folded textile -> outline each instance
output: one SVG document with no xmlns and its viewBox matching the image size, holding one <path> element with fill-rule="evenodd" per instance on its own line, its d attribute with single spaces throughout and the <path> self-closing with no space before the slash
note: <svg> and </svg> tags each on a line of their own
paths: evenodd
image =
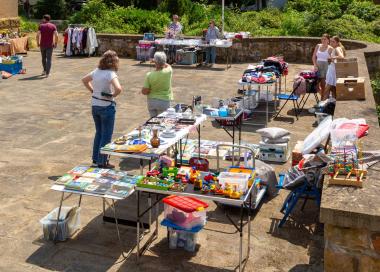
<svg viewBox="0 0 380 272">
<path fill-rule="evenodd" d="M 290 133 L 288 130 L 281 128 L 273 127 L 269 127 L 271 128 L 265 128 L 257 130 L 257 134 L 258 133 L 263 137 L 268 138 L 272 140 L 284 137 L 285 136 L 290 135 Z"/>
<path fill-rule="evenodd" d="M 280 138 L 274 139 L 269 138 L 265 137 L 262 137 L 262 141 L 267 144 L 273 144 L 288 143 L 290 140 L 290 136 L 285 136 Z"/>
</svg>

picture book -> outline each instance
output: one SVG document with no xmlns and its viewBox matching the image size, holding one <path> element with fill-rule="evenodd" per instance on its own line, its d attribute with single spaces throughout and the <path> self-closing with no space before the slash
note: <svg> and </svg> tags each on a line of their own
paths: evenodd
<svg viewBox="0 0 380 272">
<path fill-rule="evenodd" d="M 79 176 L 86 172 L 90 167 L 88 166 L 77 166 L 75 167 L 68 172 L 70 174 Z"/>
<path fill-rule="evenodd" d="M 98 178 L 102 176 L 102 174 L 108 173 L 109 169 L 95 168 L 89 168 L 86 172 L 81 175 L 84 177 Z"/>
<path fill-rule="evenodd" d="M 123 177 L 127 175 L 127 172 L 123 171 L 120 171 L 112 169 L 102 174 L 102 176 L 106 177 L 110 177 L 114 179 L 119 180 L 123 178 Z"/>
<path fill-rule="evenodd" d="M 110 189 L 106 191 L 105 195 L 108 195 L 118 197 L 124 198 L 128 196 L 130 194 L 131 190 L 122 190 L 114 189 L 110 188 Z"/>
<path fill-rule="evenodd" d="M 106 176 L 102 176 L 98 178 L 95 181 L 100 184 L 108 185 L 110 187 L 113 183 L 117 181 L 117 180 L 111 177 Z"/>
<path fill-rule="evenodd" d="M 79 191 L 84 191 L 84 190 L 87 186 L 91 184 L 90 182 L 78 181 L 78 179 L 70 181 L 66 183 L 65 184 L 65 189 Z"/>
<path fill-rule="evenodd" d="M 111 188 L 117 190 L 129 190 L 129 191 L 133 189 L 134 185 L 132 184 L 121 181 L 115 181 L 117 182 L 113 183 Z"/>
<path fill-rule="evenodd" d="M 123 182 L 135 185 L 137 181 L 140 176 L 135 175 L 133 176 L 128 175 L 124 176 L 121 180 Z"/>
<path fill-rule="evenodd" d="M 57 179 L 55 182 L 57 184 L 63 185 L 68 182 L 74 179 L 76 177 L 70 174 L 64 174 L 64 175 Z"/>
<path fill-rule="evenodd" d="M 104 184 L 100 184 L 95 182 L 96 183 L 89 184 L 84 190 L 85 192 L 97 194 L 105 194 L 105 193 L 109 188 L 110 190 L 110 186 Z"/>
</svg>

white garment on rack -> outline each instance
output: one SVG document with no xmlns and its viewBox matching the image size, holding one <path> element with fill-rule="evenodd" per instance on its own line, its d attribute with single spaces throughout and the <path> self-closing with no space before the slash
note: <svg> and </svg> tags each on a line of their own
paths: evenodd
<svg viewBox="0 0 380 272">
<path fill-rule="evenodd" d="M 77 36 L 77 40 L 76 45 L 78 49 L 81 49 L 82 45 L 83 32 L 83 28 L 79 29 Z"/>
<path fill-rule="evenodd" d="M 333 60 L 328 66 L 326 77 L 326 84 L 330 85 L 331 86 L 336 86 L 337 78 L 336 80 L 336 75 L 335 60 Z M 332 57 L 336 57 L 337 56 L 336 52 L 336 48 L 335 50 L 334 48 L 331 54 Z"/>
<path fill-rule="evenodd" d="M 70 27 L 68 30 L 68 31 L 67 47 L 66 48 L 66 56 L 70 56 L 72 55 L 71 50 L 71 45 L 72 31 L 73 31 Z"/>
<path fill-rule="evenodd" d="M 95 50 L 98 46 L 98 44 L 96 34 L 94 28 L 92 28 L 92 27 L 88 29 L 87 38 L 87 50 L 89 55 L 92 55 L 95 51 Z"/>
</svg>

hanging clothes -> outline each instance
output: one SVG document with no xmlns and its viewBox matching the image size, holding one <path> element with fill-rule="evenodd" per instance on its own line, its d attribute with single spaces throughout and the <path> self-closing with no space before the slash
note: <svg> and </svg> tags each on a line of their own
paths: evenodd
<svg viewBox="0 0 380 272">
<path fill-rule="evenodd" d="M 65 53 L 66 56 L 85 55 L 93 55 L 98 45 L 96 34 L 94 29 L 90 27 L 91 28 L 83 27 L 70 27 L 66 30 L 67 36 L 67 41 Z"/>
</svg>

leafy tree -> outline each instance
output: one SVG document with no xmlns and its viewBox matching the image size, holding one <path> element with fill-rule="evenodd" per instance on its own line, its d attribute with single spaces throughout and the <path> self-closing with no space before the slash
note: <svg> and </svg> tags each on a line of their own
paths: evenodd
<svg viewBox="0 0 380 272">
<path fill-rule="evenodd" d="M 164 0 L 160 3 L 159 8 L 160 11 L 168 12 L 171 14 L 176 14 L 180 16 L 184 15 L 186 13 L 191 10 L 192 4 L 193 3 L 189 0 Z"/>
<path fill-rule="evenodd" d="M 66 19 L 67 15 L 67 6 L 65 0 L 40 0 L 36 3 L 35 8 L 36 12 L 35 13 L 35 17 L 38 18 L 42 18 L 44 14 L 49 14 L 52 18 L 53 19 Z"/>
</svg>

